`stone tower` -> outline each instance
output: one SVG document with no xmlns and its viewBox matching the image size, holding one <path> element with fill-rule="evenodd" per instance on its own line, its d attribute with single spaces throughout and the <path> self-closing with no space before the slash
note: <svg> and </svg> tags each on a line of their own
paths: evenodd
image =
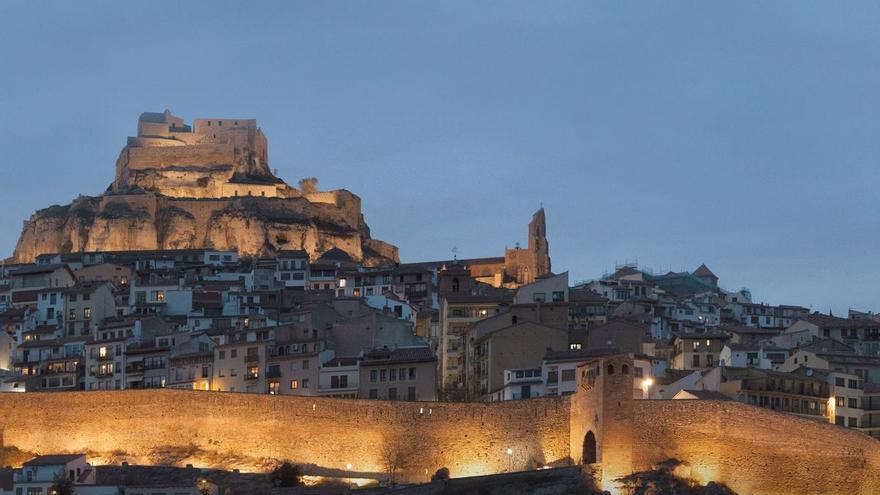
<svg viewBox="0 0 880 495">
<path fill-rule="evenodd" d="M 534 213 L 528 228 L 528 246 L 524 249 L 520 247 L 505 250 L 505 279 L 512 281 L 519 285 L 532 283 L 538 278 L 549 273 L 551 269 L 549 253 L 549 247 L 546 237 L 546 224 L 544 211 L 543 207 Z"/>
<path fill-rule="evenodd" d="M 535 276 L 538 277 L 551 272 L 551 262 L 549 254 L 549 246 L 546 237 L 546 223 L 544 209 L 540 208 L 533 216 L 532 220 L 529 225 L 528 251 L 533 255 L 533 266 Z"/>
</svg>

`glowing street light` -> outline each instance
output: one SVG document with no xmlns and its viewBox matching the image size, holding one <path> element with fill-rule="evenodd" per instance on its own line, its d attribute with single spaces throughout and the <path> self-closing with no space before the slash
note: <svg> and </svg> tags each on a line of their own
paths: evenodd
<svg viewBox="0 0 880 495">
<path fill-rule="evenodd" d="M 506 451 L 509 461 L 508 472 L 512 472 L 512 459 L 513 449 L 511 448 L 507 448 Z"/>
<path fill-rule="evenodd" d="M 351 463 L 347 463 L 346 465 L 346 469 L 350 471 L 352 469 L 352 465 Z"/>
<path fill-rule="evenodd" d="M 648 400 L 649 396 L 649 391 L 650 387 L 654 384 L 654 382 L 653 378 L 649 377 L 646 378 L 642 380 L 643 398 Z"/>
</svg>

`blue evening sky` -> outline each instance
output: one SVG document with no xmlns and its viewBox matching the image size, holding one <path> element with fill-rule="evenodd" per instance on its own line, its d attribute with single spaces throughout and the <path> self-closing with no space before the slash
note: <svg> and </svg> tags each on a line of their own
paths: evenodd
<svg viewBox="0 0 880 495">
<path fill-rule="evenodd" d="M 880 309 L 878 186 L 880 182 L 880 5 L 876 2 L 751 1 L 443 2 L 36 2 L 7 0 L 0 3 L 0 258 L 11 254 L 22 223 L 37 208 L 70 202 L 77 194 L 99 195 L 112 180 L 115 159 L 141 112 L 169 109 L 181 117 L 256 117 L 270 142 L 270 164 L 289 184 L 316 175 L 322 188 L 347 188 L 360 195 L 373 236 L 397 244 L 405 261 L 447 258 L 455 245 L 461 257 L 493 256 L 526 239 L 526 225 L 533 210 L 545 205 L 554 271 L 569 270 L 574 280 L 595 278 L 623 261 L 635 261 L 656 271 L 691 269 L 705 261 L 729 290 L 748 286 L 758 301 L 807 305 L 819 310 Z"/>
</svg>

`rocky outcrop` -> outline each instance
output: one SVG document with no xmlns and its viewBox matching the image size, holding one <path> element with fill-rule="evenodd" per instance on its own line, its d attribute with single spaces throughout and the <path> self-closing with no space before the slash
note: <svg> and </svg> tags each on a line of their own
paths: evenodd
<svg viewBox="0 0 880 495">
<path fill-rule="evenodd" d="M 269 171 L 267 153 L 268 143 L 254 120 L 218 119 L 197 119 L 192 128 L 167 110 L 163 113 L 143 113 L 138 120 L 138 135 L 129 138 L 117 161 L 115 178 L 107 193 L 96 197 L 81 196 L 68 205 L 50 207 L 36 212 L 25 224 L 13 257 L 14 262 L 32 262 L 40 253 L 201 248 L 237 249 L 242 256 L 259 256 L 279 250 L 303 249 L 314 259 L 332 248 L 340 248 L 354 259 L 371 266 L 398 261 L 397 247 L 370 238 L 370 231 L 362 217 L 360 198 L 345 190 L 318 192 L 316 178 L 305 179 L 303 191 L 289 186 Z"/>
<path fill-rule="evenodd" d="M 25 224 L 13 257 L 17 262 L 31 262 L 42 253 L 198 248 L 237 249 L 241 255 L 262 255 L 285 249 L 304 249 L 315 259 L 333 247 L 342 249 L 354 259 L 373 265 L 397 261 L 398 255 L 395 247 L 369 237 L 369 229 L 363 221 L 359 208 L 359 198 L 348 191 L 335 191 L 344 206 L 328 203 L 314 203 L 304 198 L 269 198 L 253 197 L 206 199 L 173 198 L 150 192 L 78 198 L 69 205 L 50 207 L 36 212 Z"/>
</svg>

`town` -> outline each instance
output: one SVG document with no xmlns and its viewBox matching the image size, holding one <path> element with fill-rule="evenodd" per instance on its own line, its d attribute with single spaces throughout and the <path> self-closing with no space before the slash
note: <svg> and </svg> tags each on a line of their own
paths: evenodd
<svg viewBox="0 0 880 495">
<path fill-rule="evenodd" d="M 488 257 L 400 262 L 395 247 L 357 232 L 330 238 L 333 228 L 320 226 L 307 243 L 276 233 L 242 250 L 232 245 L 238 235 L 228 224 L 224 247 L 196 240 L 177 248 L 138 244 L 132 249 L 81 250 L 56 240 L 59 250 L 40 252 L 47 244 L 33 241 L 34 220 L 27 224 L 15 256 L 0 265 L 0 391 L 20 393 L 178 389 L 198 394 L 226 393 L 430 403 L 487 403 L 531 400 L 572 395 L 596 377 L 582 371 L 620 355 L 631 357 L 631 400 L 734 401 L 855 431 L 880 440 L 880 316 L 866 310 L 835 316 L 796 305 L 768 305 L 754 300 L 748 290 L 726 290 L 707 264 L 682 272 L 654 273 L 633 264 L 620 265 L 588 281 L 571 281 L 567 271 L 551 266 L 547 212 L 541 207 L 523 227 L 524 241 Z M 190 201 L 234 201 L 254 209 L 252 202 L 304 202 L 333 207 L 357 197 L 314 191 L 315 180 L 292 189 L 267 171 L 266 140 L 253 121 L 197 119 L 195 129 L 167 112 L 143 114 L 118 164 L 113 188 L 92 216 L 112 220 L 145 217 L 131 205 L 186 197 Z M 16 487 L 50 487 L 52 480 L 24 479 L 31 466 L 63 466 L 81 486 L 95 482 L 83 455 L 38 456 L 16 474 Z M 597 463 L 596 438 L 588 435 L 580 463 Z M 217 178 L 216 160 L 233 162 Z M 183 231 L 204 232 L 197 219 Z M 163 217 L 153 210 L 177 206 L 147 207 L 152 217 Z"/>
</svg>

